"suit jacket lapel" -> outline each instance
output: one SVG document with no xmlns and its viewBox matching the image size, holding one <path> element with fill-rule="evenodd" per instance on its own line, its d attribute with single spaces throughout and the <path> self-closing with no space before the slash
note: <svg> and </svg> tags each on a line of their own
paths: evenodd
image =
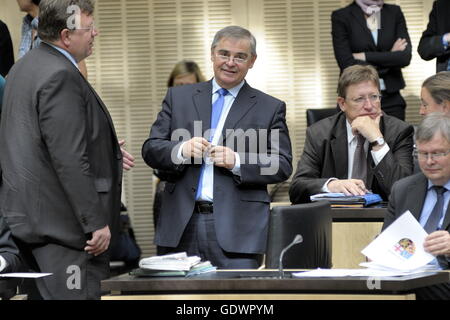
<svg viewBox="0 0 450 320">
<path fill-rule="evenodd" d="M 348 144 L 346 124 L 346 118 L 343 112 L 340 117 L 338 117 L 336 122 L 334 131 L 333 131 L 330 139 L 331 155 L 333 156 L 334 166 L 337 178 L 342 179 L 348 179 Z"/>
<path fill-rule="evenodd" d="M 367 21 L 366 21 L 364 13 L 360 7 L 359 7 L 355 2 L 351 8 L 351 12 L 355 19 L 362 27 L 363 32 L 365 32 L 374 46 L 375 46 L 375 42 L 374 41 L 371 33 L 367 26 Z"/>
<path fill-rule="evenodd" d="M 390 21 L 394 21 L 389 15 L 390 11 L 389 13 L 386 9 L 386 6 L 383 6 L 382 10 L 380 11 L 381 19 L 381 25 L 379 30 L 378 31 L 378 35 L 377 48 L 381 48 L 383 47 L 382 42 L 383 44 L 385 30 L 391 30 L 392 26 Z"/>
<path fill-rule="evenodd" d="M 405 201 L 405 203 L 409 204 L 409 209 L 414 217 L 419 221 L 422 209 L 424 204 L 427 191 L 427 179 L 422 173 L 419 179 L 417 179 L 415 183 L 411 184 L 407 187 L 407 198 Z"/>
<path fill-rule="evenodd" d="M 228 129 L 232 129 L 236 127 L 238 123 L 245 115 L 255 105 L 257 100 L 255 91 L 246 83 L 245 83 L 239 92 L 234 102 L 231 107 L 226 119 L 223 127 L 222 136 L 225 136 L 227 132 L 225 131 Z M 225 137 L 224 144 L 227 137 L 231 132 Z"/>
<path fill-rule="evenodd" d="M 197 114 L 197 119 L 201 120 L 202 128 L 202 132 L 204 135 L 205 130 L 209 129 L 211 125 L 212 101 L 212 81 L 207 82 L 202 84 L 197 88 L 192 97 L 193 101 Z"/>
<path fill-rule="evenodd" d="M 107 108 L 104 104 L 102 100 L 98 95 L 95 90 L 91 85 L 87 79 L 85 79 L 86 82 L 91 91 L 95 97 L 100 106 L 102 110 L 106 116 L 110 125 L 112 131 L 115 137 L 117 138 L 117 137 L 111 116 Z"/>
</svg>

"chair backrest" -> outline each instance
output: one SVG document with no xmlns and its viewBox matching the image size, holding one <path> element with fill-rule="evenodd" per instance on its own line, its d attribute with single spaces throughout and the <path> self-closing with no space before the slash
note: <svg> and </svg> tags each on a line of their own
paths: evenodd
<svg viewBox="0 0 450 320">
<path fill-rule="evenodd" d="M 307 124 L 308 127 L 314 123 L 320 120 L 338 113 L 338 109 L 336 108 L 327 108 L 323 109 L 308 109 L 306 110 Z"/>
<path fill-rule="evenodd" d="M 266 255 L 266 268 L 278 268 L 279 264 L 279 257 L 281 252 L 294 238 L 296 234 L 301 234 L 303 238 L 303 242 L 292 247 L 285 253 L 283 260 L 283 268 L 331 268 L 332 264 L 331 258 L 332 254 L 332 227 L 331 208 L 328 201 L 317 202 L 287 206 L 272 207 L 269 226 L 269 232 Z"/>
</svg>

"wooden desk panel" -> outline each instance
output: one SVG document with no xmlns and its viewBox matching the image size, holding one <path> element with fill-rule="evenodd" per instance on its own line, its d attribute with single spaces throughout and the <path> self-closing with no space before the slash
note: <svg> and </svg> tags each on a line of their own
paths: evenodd
<svg viewBox="0 0 450 320">
<path fill-rule="evenodd" d="M 382 227 L 383 222 L 332 222 L 332 260 L 333 268 L 361 268 L 358 264 L 365 261 L 365 257 L 360 251 L 367 246 L 380 232 Z"/>
</svg>

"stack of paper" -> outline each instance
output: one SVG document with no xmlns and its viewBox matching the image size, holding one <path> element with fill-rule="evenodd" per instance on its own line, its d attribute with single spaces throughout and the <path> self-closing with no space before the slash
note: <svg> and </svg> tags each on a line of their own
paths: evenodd
<svg viewBox="0 0 450 320">
<path fill-rule="evenodd" d="M 371 262 L 359 264 L 373 269 L 388 271 L 400 271 L 406 273 L 410 273 L 428 270 L 433 267 L 428 264 L 436 258 L 424 250 L 423 245 L 427 234 L 420 224 L 412 215 L 408 210 L 403 215 L 398 218 L 373 241 L 365 248 L 361 251 Z"/>
<path fill-rule="evenodd" d="M 140 268 L 132 271 L 131 274 L 138 276 L 191 276 L 204 273 L 215 271 L 216 267 L 212 266 L 209 261 L 201 262 L 201 258 L 196 256 L 188 257 L 185 251 L 181 253 L 178 253 L 152 257 L 141 259 L 139 263 Z"/>
<path fill-rule="evenodd" d="M 381 202 L 382 198 L 378 194 L 368 193 L 362 196 L 348 196 L 343 193 L 319 193 L 321 194 L 312 195 L 310 198 L 312 202 L 316 201 L 325 200 L 329 201 L 332 207 L 364 207 Z"/>
<path fill-rule="evenodd" d="M 371 268 L 363 269 L 319 269 L 303 272 L 293 273 L 292 276 L 299 278 L 315 278 L 317 277 L 322 278 L 326 278 L 333 277 L 331 278 L 340 277 L 385 277 L 402 276 L 408 274 L 419 272 L 423 272 L 423 270 L 418 270 L 414 272 L 407 272 L 396 270 L 383 270 Z"/>
<path fill-rule="evenodd" d="M 201 261 L 200 257 L 194 256 L 188 257 L 185 251 L 181 253 L 178 253 L 159 256 L 155 256 L 141 259 L 139 263 L 139 267 L 145 269 L 159 270 L 174 271 L 188 271 L 195 265 Z"/>
<path fill-rule="evenodd" d="M 351 276 L 382 277 L 401 276 L 428 271 L 433 271 L 437 269 L 436 264 L 429 264 L 436 258 L 424 250 L 423 244 L 427 234 L 417 220 L 407 211 L 387 228 L 373 241 L 365 248 L 361 252 L 368 257 L 371 262 L 366 262 L 359 264 L 368 269 L 319 269 L 305 272 L 293 273 L 293 277 L 346 277 Z"/>
</svg>

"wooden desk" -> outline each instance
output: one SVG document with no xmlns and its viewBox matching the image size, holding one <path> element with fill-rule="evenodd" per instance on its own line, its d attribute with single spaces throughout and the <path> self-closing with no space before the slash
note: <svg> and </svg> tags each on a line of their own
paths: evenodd
<svg viewBox="0 0 450 320">
<path fill-rule="evenodd" d="M 332 208 L 332 215 L 333 222 L 332 227 L 332 258 L 333 268 L 359 268 L 359 263 L 365 261 L 365 256 L 360 253 L 362 249 L 366 247 L 380 232 L 382 227 L 385 214 L 387 209 L 385 208 Z"/>
<path fill-rule="evenodd" d="M 365 277 L 321 278 L 291 278 L 279 279 L 277 271 L 271 270 L 261 271 L 251 270 L 229 271 L 221 270 L 216 272 L 189 278 L 179 277 L 139 278 L 126 274 L 101 281 L 102 290 L 112 293 L 102 297 L 103 300 L 120 299 L 186 300 L 231 299 L 235 300 L 244 299 L 273 300 L 280 299 L 284 300 L 305 299 L 416 299 L 413 290 L 422 287 L 449 281 L 449 272 L 427 273 L 398 277 L 388 277 L 375 280 Z M 289 277 L 291 272 L 285 272 Z"/>
</svg>

